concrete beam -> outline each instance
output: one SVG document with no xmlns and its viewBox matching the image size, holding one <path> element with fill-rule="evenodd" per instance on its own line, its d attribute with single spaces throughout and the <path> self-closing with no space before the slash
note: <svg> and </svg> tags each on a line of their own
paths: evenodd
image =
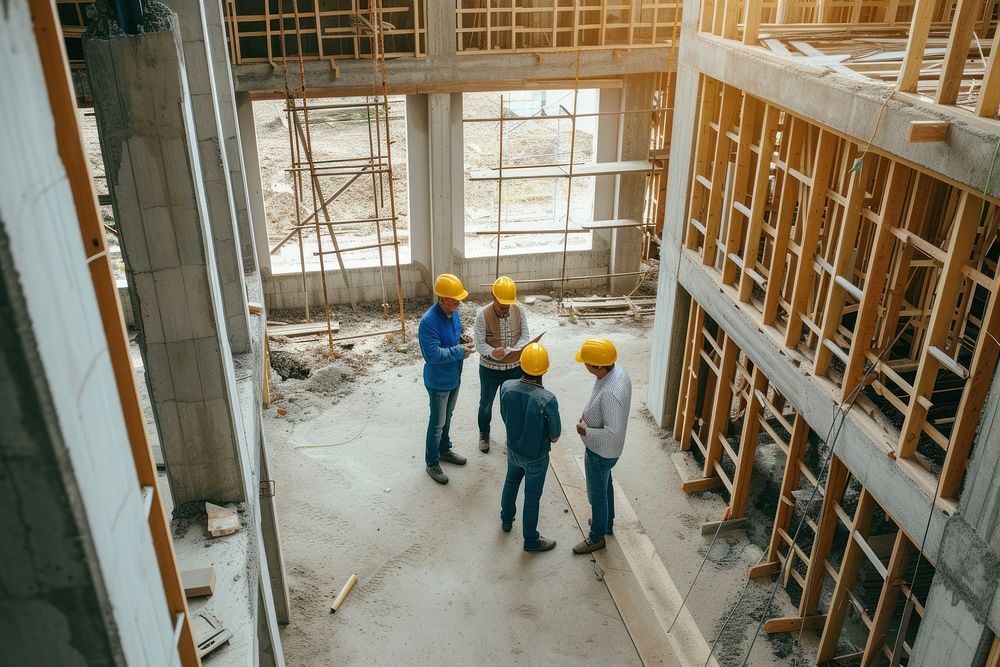
<svg viewBox="0 0 1000 667">
<path fill-rule="evenodd" d="M 246 500 L 246 449 L 239 415 L 232 354 L 229 345 L 216 260 L 187 81 L 181 56 L 181 39 L 174 14 L 169 13 L 162 23 L 137 36 L 89 37 L 84 42 L 104 160 L 130 286 L 152 404 L 175 504 L 207 499 L 236 502 Z"/>
<path fill-rule="evenodd" d="M 680 62 L 724 83 L 731 85 L 861 143 L 868 143 L 881 113 L 882 119 L 872 140 L 873 148 L 918 169 L 932 172 L 946 181 L 982 192 L 985 185 L 988 195 L 1000 198 L 1000 169 L 995 170 L 991 182 L 985 183 L 994 152 L 1000 140 L 1000 123 L 956 108 L 933 104 L 910 94 L 897 93 L 886 103 L 887 98 L 894 88 L 891 84 L 852 77 L 800 63 L 773 53 L 762 47 L 747 46 L 707 34 L 684 31 L 680 46 Z M 948 121 L 951 126 L 947 141 L 932 143 L 910 143 L 908 139 L 910 122 L 927 120 Z"/>
<path fill-rule="evenodd" d="M 821 437 L 833 441 L 832 433 L 837 431 L 834 452 L 847 466 L 854 477 L 869 490 L 880 504 L 910 536 L 922 536 L 927 526 L 926 553 L 936 554 L 940 548 L 948 516 L 938 507 L 932 507 L 931 499 L 904 469 L 905 462 L 898 462 L 889 457 L 899 436 L 887 432 L 858 406 L 851 410 L 845 420 L 840 418 L 839 391 L 831 382 L 810 374 L 811 362 L 797 352 L 784 347 L 776 329 L 764 326 L 758 312 L 740 301 L 732 288 L 722 286 L 693 253 L 684 249 L 681 256 L 679 282 L 763 372 Z M 967 523 L 959 522 L 970 533 Z"/>
<path fill-rule="evenodd" d="M 386 67 L 390 94 L 421 94 L 457 92 L 477 88 L 482 90 L 524 87 L 527 83 L 554 79 L 572 82 L 576 72 L 576 53 L 490 53 L 430 55 L 424 58 L 400 58 L 387 60 Z M 667 68 L 669 53 L 667 46 L 619 50 L 615 49 L 582 51 L 580 57 L 580 78 L 618 78 L 623 75 L 661 72 Z M 305 63 L 306 87 L 311 92 L 336 96 L 375 93 L 372 65 L 369 60 L 341 60 L 336 63 L 339 69 L 339 76 L 329 62 L 310 61 Z M 285 88 L 283 68 L 274 68 L 268 63 L 235 65 L 233 71 L 236 91 L 267 95 L 283 95 Z M 297 69 L 292 82 L 297 88 L 299 81 Z"/>
<path fill-rule="evenodd" d="M 206 16 L 207 6 L 221 11 L 218 3 L 203 3 L 199 0 L 167 0 L 177 15 L 183 43 L 183 64 L 186 71 L 208 215 L 210 221 L 230 347 L 237 353 L 251 351 L 247 303 L 244 285 L 244 269 L 236 218 L 236 205 L 230 179 L 228 147 L 224 137 L 222 116 L 229 114 L 229 125 L 235 126 L 234 103 L 225 108 L 218 91 L 217 70 L 210 54 L 209 25 Z M 223 76 L 227 68 L 222 67 Z"/>
</svg>

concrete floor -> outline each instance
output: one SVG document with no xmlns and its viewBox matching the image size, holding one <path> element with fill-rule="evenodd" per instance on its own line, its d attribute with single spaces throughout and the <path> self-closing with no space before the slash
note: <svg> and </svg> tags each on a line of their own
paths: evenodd
<svg viewBox="0 0 1000 667">
<path fill-rule="evenodd" d="M 456 450 L 470 458 L 467 467 L 444 466 L 452 482 L 443 488 L 425 476 L 422 455 L 427 409 L 418 348 L 374 339 L 355 347 L 351 354 L 368 353 L 375 360 L 347 394 L 309 419 L 296 419 L 297 401 L 282 401 L 290 414 L 278 418 L 274 407 L 266 411 L 265 426 L 277 496 L 292 605 L 292 623 L 283 629 L 284 652 L 290 665 L 335 663 L 464 663 L 488 661 L 504 664 L 640 664 L 640 659 L 605 583 L 595 575 L 593 561 L 570 552 L 582 535 L 557 479 L 550 469 L 543 496 L 539 527 L 543 535 L 558 540 L 556 551 L 540 554 L 523 553 L 518 521 L 511 535 L 500 531 L 497 506 L 506 462 L 502 444 L 486 456 L 477 451 L 478 371 L 474 357 L 466 362 L 453 431 Z M 529 308 L 533 333 L 543 330 L 553 364 L 545 383 L 558 396 L 564 421 L 563 438 L 555 446 L 579 454 L 583 448 L 572 427 L 590 394 L 593 378 L 571 357 L 585 337 L 604 334 L 614 339 L 634 385 L 629 440 L 614 477 L 638 516 L 636 530 L 649 536 L 677 589 L 685 593 L 710 543 L 700 532 L 700 523 L 717 520 L 726 502 L 713 493 L 689 497 L 679 490 L 680 478 L 671 457 L 677 446 L 653 423 L 644 407 L 650 321 L 570 324 L 555 316 L 553 303 Z M 709 645 L 745 583 L 746 568 L 756 563 L 762 552 L 740 532 L 719 537 L 687 606 Z M 740 664 L 770 586 L 753 584 L 714 653 L 721 664 Z M 791 643 L 760 638 L 754 646 L 749 664 L 808 664 Z M 329 603 L 352 572 L 360 581 L 338 614 L 329 614 Z M 781 590 L 768 617 L 792 613 Z M 494 419 L 494 440 L 504 439 L 498 412 Z M 472 304 L 463 308 L 463 320 L 472 325 Z"/>
</svg>

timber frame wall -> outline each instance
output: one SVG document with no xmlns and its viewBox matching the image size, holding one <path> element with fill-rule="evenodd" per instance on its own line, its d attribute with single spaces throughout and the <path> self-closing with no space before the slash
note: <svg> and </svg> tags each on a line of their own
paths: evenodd
<svg viewBox="0 0 1000 667">
<path fill-rule="evenodd" d="M 945 543 L 977 543 L 988 563 L 990 547 L 973 536 L 979 530 L 957 513 L 977 440 L 985 405 L 999 366 L 1000 226 L 996 157 L 1000 150 L 1000 73 L 995 52 L 997 0 L 815 0 L 706 0 L 686 6 L 678 74 L 678 111 L 672 137 L 670 192 L 664 229 L 664 266 L 653 346 L 665 346 L 667 361 L 651 370 L 651 386 L 666 369 L 665 388 L 650 392 L 651 410 L 667 418 L 682 451 L 691 453 L 702 473 L 682 483 L 688 493 L 717 488 L 728 501 L 728 517 L 760 522 L 763 506 L 770 535 L 762 560 L 747 576 L 777 577 L 799 609 L 791 618 L 767 618 L 766 632 L 821 630 L 816 660 L 865 665 L 920 663 L 919 632 L 932 585 L 961 571 Z M 977 620 L 987 640 L 998 627 L 991 605 L 997 591 L 986 587 Z M 995 642 L 989 665 L 1000 659 L 1000 642 Z M 940 585 L 955 592 L 953 580 Z"/>
</svg>

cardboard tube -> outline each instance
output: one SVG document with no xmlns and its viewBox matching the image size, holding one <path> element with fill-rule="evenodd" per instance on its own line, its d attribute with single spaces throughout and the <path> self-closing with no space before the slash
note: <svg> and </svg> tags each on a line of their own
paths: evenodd
<svg viewBox="0 0 1000 667">
<path fill-rule="evenodd" d="M 337 611 L 353 588 L 357 581 L 357 577 L 356 574 L 352 574 L 331 605 L 331 613 L 336 613 Z"/>
</svg>

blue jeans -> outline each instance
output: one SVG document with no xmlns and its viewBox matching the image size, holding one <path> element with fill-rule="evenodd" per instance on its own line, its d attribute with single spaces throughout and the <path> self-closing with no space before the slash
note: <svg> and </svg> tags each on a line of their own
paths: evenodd
<svg viewBox="0 0 1000 667">
<path fill-rule="evenodd" d="M 619 458 L 604 458 L 587 449 L 585 456 L 585 470 L 588 498 L 591 505 L 592 515 L 589 538 L 592 543 L 597 543 L 604 539 L 605 534 L 613 528 L 615 514 L 614 507 L 614 491 L 611 471 Z"/>
<path fill-rule="evenodd" d="M 508 467 L 501 498 L 501 520 L 505 523 L 512 523 L 516 514 L 516 498 L 523 478 L 525 482 L 523 513 L 523 535 L 526 545 L 533 545 L 539 538 L 537 527 L 540 500 L 549 463 L 548 453 L 533 461 L 525 461 L 508 447 Z"/>
<path fill-rule="evenodd" d="M 479 369 L 480 385 L 481 389 L 478 416 L 478 425 L 480 434 L 488 437 L 490 433 L 490 428 L 493 412 L 493 405 L 498 391 L 503 382 L 512 379 L 516 380 L 521 378 L 522 372 L 520 366 L 505 370 L 497 370 L 488 368 L 480 364 Z"/>
<path fill-rule="evenodd" d="M 430 415 L 426 434 L 425 451 L 425 463 L 428 468 L 439 464 L 441 454 L 451 449 L 452 445 L 449 434 L 452 415 L 457 401 L 460 385 L 454 389 L 442 391 L 427 389 L 429 396 Z"/>
</svg>

